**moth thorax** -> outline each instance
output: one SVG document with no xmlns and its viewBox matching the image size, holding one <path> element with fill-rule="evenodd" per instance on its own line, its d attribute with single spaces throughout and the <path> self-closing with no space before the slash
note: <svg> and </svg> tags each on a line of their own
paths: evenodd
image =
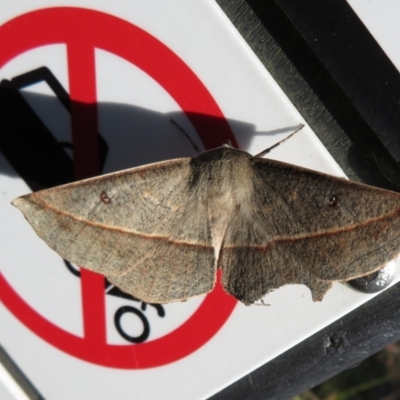
<svg viewBox="0 0 400 400">
<path fill-rule="evenodd" d="M 230 209 L 238 203 L 244 202 L 251 197 L 253 189 L 253 174 L 249 159 L 251 156 L 249 154 L 229 148 L 220 148 L 213 151 L 204 153 L 192 160 L 191 167 L 191 172 L 190 187 L 197 194 L 198 198 L 210 203 L 225 204 L 224 209 Z"/>
<path fill-rule="evenodd" d="M 229 190 L 231 194 L 234 205 L 247 203 L 251 199 L 253 191 L 254 184 L 253 183 L 253 172 L 250 165 L 248 157 L 237 157 L 231 164 L 230 168 L 226 168 L 223 175 L 230 178 L 225 180 L 227 186 L 223 189 Z"/>
</svg>

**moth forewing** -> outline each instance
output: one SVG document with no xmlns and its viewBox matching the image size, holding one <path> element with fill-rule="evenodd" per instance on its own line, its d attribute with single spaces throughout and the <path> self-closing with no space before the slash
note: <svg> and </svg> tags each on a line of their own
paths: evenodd
<svg viewBox="0 0 400 400">
<path fill-rule="evenodd" d="M 200 154 L 192 159 L 178 159 L 131 169 L 30 194 L 14 200 L 13 204 L 20 209 L 40 237 L 64 258 L 73 263 L 103 274 L 122 290 L 146 302 L 161 303 L 181 300 L 209 292 L 214 288 L 217 267 L 222 269 L 224 289 L 243 303 L 252 304 L 271 290 L 289 284 L 305 284 L 311 289 L 313 301 L 321 300 L 333 281 L 344 281 L 376 271 L 400 252 L 400 194 L 364 185 L 281 162 L 263 159 L 226 146 Z"/>
</svg>

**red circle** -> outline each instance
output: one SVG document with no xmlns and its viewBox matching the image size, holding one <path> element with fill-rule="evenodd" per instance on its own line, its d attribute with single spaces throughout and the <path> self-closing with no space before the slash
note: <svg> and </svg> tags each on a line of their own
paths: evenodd
<svg viewBox="0 0 400 400">
<path fill-rule="evenodd" d="M 99 48 L 118 55 L 140 68 L 160 84 L 176 101 L 188 116 L 207 148 L 217 147 L 225 139 L 229 139 L 235 144 L 235 139 L 226 120 L 218 106 L 204 85 L 184 62 L 167 47 L 148 33 L 124 20 L 97 11 L 78 8 L 60 7 L 40 10 L 25 14 L 14 19 L 0 27 L 0 68 L 12 59 L 29 50 L 45 45 L 63 43 L 72 48 L 94 52 L 94 48 Z M 179 360 L 197 350 L 215 335 L 229 317 L 237 303 L 235 299 L 225 293 L 220 284 L 208 295 L 193 315 L 177 329 L 161 338 L 145 343 L 133 345 L 111 345 L 99 342 L 92 343 L 85 337 L 80 337 L 63 330 L 43 317 L 26 303 L 14 290 L 0 272 L 0 299 L 11 312 L 32 331 L 49 343 L 61 350 L 80 359 L 108 367 L 132 369 L 157 367 Z M 213 116 L 215 119 L 201 118 L 201 115 Z"/>
</svg>

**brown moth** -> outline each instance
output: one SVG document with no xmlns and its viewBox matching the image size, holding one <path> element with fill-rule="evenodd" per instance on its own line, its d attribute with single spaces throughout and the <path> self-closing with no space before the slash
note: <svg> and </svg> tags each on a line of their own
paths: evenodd
<svg viewBox="0 0 400 400">
<path fill-rule="evenodd" d="M 313 301 L 321 300 L 334 281 L 344 281 L 374 272 L 400 253 L 400 194 L 360 184 L 281 162 L 261 158 L 230 147 L 222 147 L 191 157 L 156 163 L 37 192 L 15 199 L 12 204 L 20 209 L 39 236 L 66 260 L 103 274 L 120 289 L 146 302 L 163 303 L 182 300 L 209 292 L 214 288 L 217 268 L 222 268 L 222 282 L 224 290 L 247 305 L 261 298 L 270 290 L 289 284 L 305 284 L 311 289 Z"/>
</svg>

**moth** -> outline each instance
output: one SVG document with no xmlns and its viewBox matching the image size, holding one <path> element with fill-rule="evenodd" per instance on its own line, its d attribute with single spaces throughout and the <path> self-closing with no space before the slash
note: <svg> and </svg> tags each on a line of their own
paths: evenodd
<svg viewBox="0 0 400 400">
<path fill-rule="evenodd" d="M 222 269 L 222 284 L 226 292 L 248 305 L 260 299 L 271 290 L 289 284 L 304 284 L 310 288 L 314 302 L 321 300 L 334 281 L 345 281 L 371 273 L 381 268 L 400 253 L 400 194 L 364 185 L 285 163 L 262 158 L 225 145 L 192 158 L 182 158 L 151 164 L 81 181 L 26 195 L 15 199 L 12 204 L 21 210 L 38 235 L 66 260 L 106 276 L 111 283 L 137 298 L 150 303 L 165 303 L 183 300 L 212 291 L 215 284 L 217 268 Z"/>
</svg>

